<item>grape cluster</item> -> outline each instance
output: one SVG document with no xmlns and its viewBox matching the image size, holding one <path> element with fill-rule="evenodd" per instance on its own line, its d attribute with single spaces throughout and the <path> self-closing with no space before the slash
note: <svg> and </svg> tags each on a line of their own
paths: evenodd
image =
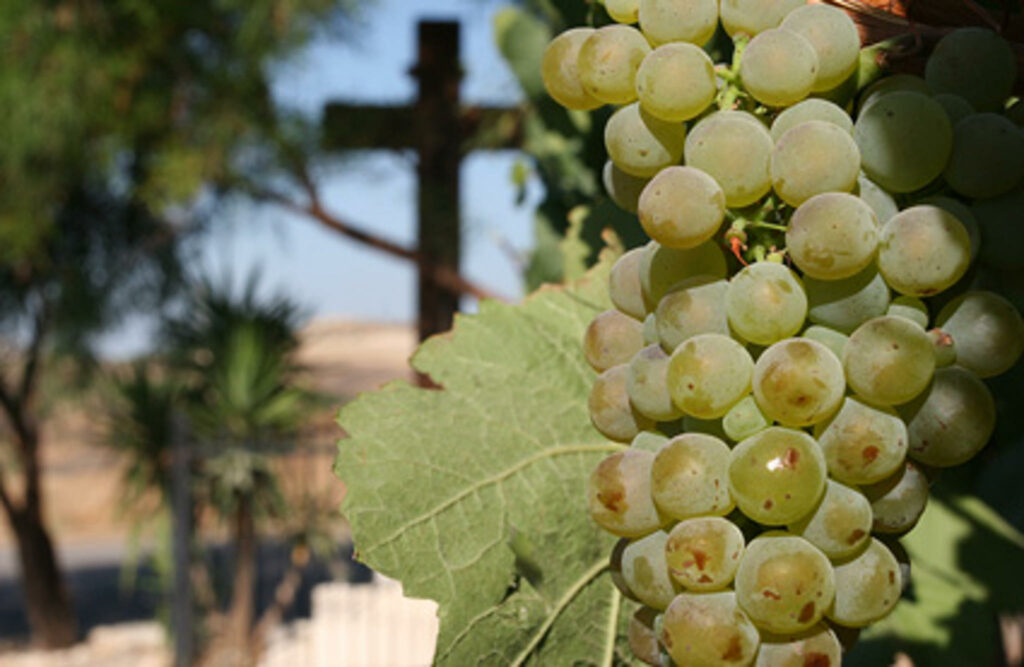
<svg viewBox="0 0 1024 667">
<path fill-rule="evenodd" d="M 984 28 L 961 28 L 941 39 L 928 61 L 924 77 L 893 74 L 863 86 L 861 46 L 856 24 L 838 8 L 796 0 L 603 0 L 612 25 L 567 30 L 552 41 L 543 57 L 543 79 L 552 98 L 572 110 L 618 105 L 605 126 L 607 192 L 620 207 L 636 214 L 651 242 L 622 254 L 610 271 L 612 309 L 597 315 L 586 331 L 582 350 L 598 375 L 588 401 L 592 423 L 606 438 L 629 445 L 604 459 L 592 473 L 586 495 L 591 519 L 619 539 L 610 558 L 613 579 L 625 595 L 641 603 L 628 632 L 633 653 L 651 665 L 836 665 L 858 631 L 891 613 L 909 580 L 909 560 L 897 541 L 922 515 L 937 470 L 965 462 L 983 449 L 995 427 L 995 400 L 982 380 L 1007 371 L 1024 351 L 1024 320 L 1004 297 L 974 287 L 984 271 L 1020 271 L 1020 210 L 1024 210 L 1024 133 L 1013 120 L 1024 115 L 1009 98 L 1016 73 L 1014 54 L 1004 39 Z M 732 40 L 732 62 L 715 65 L 703 46 L 724 33 Z"/>
</svg>

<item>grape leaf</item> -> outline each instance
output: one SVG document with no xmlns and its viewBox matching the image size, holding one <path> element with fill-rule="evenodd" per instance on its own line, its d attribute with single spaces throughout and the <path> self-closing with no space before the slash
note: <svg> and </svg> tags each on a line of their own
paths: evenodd
<svg viewBox="0 0 1024 667">
<path fill-rule="evenodd" d="M 621 627 L 628 608 L 605 572 L 612 539 L 600 532 L 587 515 L 584 489 L 590 472 L 602 458 L 624 446 L 607 441 L 590 425 L 585 400 L 595 375 L 582 358 L 579 340 L 593 315 L 610 306 L 606 290 L 608 265 L 605 261 L 570 288 L 543 288 L 517 306 L 485 301 L 478 315 L 459 317 L 452 332 L 428 340 L 413 357 L 413 365 L 444 388 L 431 391 L 396 382 L 343 407 L 338 422 L 349 436 L 340 442 L 335 468 L 348 489 L 342 510 L 349 520 L 359 560 L 386 575 L 403 581 L 405 595 L 437 600 L 441 622 L 435 658 L 437 665 L 614 664 L 629 661 L 622 646 Z"/>
</svg>

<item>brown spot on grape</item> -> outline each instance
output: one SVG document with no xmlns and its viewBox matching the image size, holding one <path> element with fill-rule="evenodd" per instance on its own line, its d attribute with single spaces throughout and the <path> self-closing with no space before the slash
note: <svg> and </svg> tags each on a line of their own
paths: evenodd
<svg viewBox="0 0 1024 667">
<path fill-rule="evenodd" d="M 741 638 L 738 634 L 731 635 L 727 648 L 721 657 L 724 661 L 735 662 L 743 660 L 743 650 Z"/>
<path fill-rule="evenodd" d="M 689 383 L 688 382 L 687 387 L 690 390 L 694 390 L 695 388 L 695 384 L 693 383 Z"/>
<path fill-rule="evenodd" d="M 671 636 L 667 631 L 663 630 L 661 634 L 661 642 L 670 652 L 673 647 L 674 643 Z"/>
<path fill-rule="evenodd" d="M 815 613 L 815 603 L 811 600 L 802 608 L 798 618 L 799 622 L 804 623 L 810 622 L 813 618 Z"/>
<path fill-rule="evenodd" d="M 791 498 L 791 494 L 787 493 L 785 495 L 785 499 L 788 500 L 792 499 Z"/>
<path fill-rule="evenodd" d="M 862 452 L 862 457 L 867 463 L 874 462 L 878 458 L 880 451 L 877 446 L 867 446 Z"/>
<path fill-rule="evenodd" d="M 770 499 L 766 499 L 763 505 L 764 510 L 769 510 L 773 508 L 774 502 Z"/>
<path fill-rule="evenodd" d="M 895 583 L 895 573 L 892 569 L 888 573 L 890 585 Z"/>
<path fill-rule="evenodd" d="M 618 513 L 624 511 L 626 506 L 623 502 L 625 495 L 624 491 L 620 490 L 599 491 L 597 497 L 599 502 L 610 511 Z"/>
<path fill-rule="evenodd" d="M 711 583 L 713 580 L 710 576 L 706 574 L 702 574 L 700 578 L 698 580 L 699 583 Z"/>
<path fill-rule="evenodd" d="M 826 654 L 815 652 L 809 652 L 804 657 L 803 667 L 831 667 L 831 658 Z"/>
<path fill-rule="evenodd" d="M 789 448 L 783 458 L 783 465 L 786 467 L 791 469 L 795 467 L 800 458 L 800 453 L 794 448 Z"/>
<path fill-rule="evenodd" d="M 851 545 L 856 544 L 859 540 L 863 538 L 866 533 L 861 529 L 856 529 L 852 531 L 847 541 Z"/>
<path fill-rule="evenodd" d="M 703 571 L 709 559 L 709 557 L 707 553 L 699 549 L 693 549 L 692 552 L 698 568 Z"/>
<path fill-rule="evenodd" d="M 714 485 L 717 489 L 720 485 L 720 483 L 719 479 L 716 478 L 713 483 L 714 483 Z"/>
<path fill-rule="evenodd" d="M 774 600 L 781 600 L 781 596 L 773 591 L 769 590 L 770 589 L 765 589 L 762 594 L 766 598 Z"/>
</svg>

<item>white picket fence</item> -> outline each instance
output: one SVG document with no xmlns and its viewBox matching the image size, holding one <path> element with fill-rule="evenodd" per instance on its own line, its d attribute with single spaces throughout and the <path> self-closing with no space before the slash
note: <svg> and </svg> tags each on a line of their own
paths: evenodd
<svg viewBox="0 0 1024 667">
<path fill-rule="evenodd" d="M 378 576 L 371 584 L 330 583 L 319 585 L 313 590 L 311 619 L 294 622 L 273 632 L 260 667 L 417 667 L 431 664 L 438 625 L 436 602 L 403 598 L 401 584 Z"/>
</svg>

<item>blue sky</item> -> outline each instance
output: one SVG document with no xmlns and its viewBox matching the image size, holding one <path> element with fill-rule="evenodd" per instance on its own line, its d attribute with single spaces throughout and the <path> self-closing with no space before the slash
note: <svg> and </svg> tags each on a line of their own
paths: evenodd
<svg viewBox="0 0 1024 667">
<path fill-rule="evenodd" d="M 276 69 L 275 93 L 281 103 L 318 117 L 326 101 L 353 101 L 376 104 L 406 104 L 415 97 L 415 83 L 408 74 L 416 56 L 416 22 L 423 18 L 459 20 L 462 24 L 463 98 L 469 104 L 514 104 L 521 98 L 517 84 L 492 43 L 491 24 L 493 16 L 505 4 L 500 0 L 379 0 L 361 5 L 357 28 L 343 41 L 329 36 L 318 40 L 306 51 Z M 412 264 L 359 245 L 306 219 L 267 205 L 239 209 L 217 224 L 202 246 L 196 269 L 242 277 L 259 266 L 264 289 L 291 294 L 313 316 L 389 322 L 412 322 L 415 314 L 415 276 Z M 511 151 L 473 153 L 462 165 L 463 274 L 496 292 L 514 299 L 523 293 L 518 269 L 507 248 L 526 251 L 532 243 L 532 212 L 543 193 L 540 183 L 531 182 L 526 204 L 517 206 L 510 174 L 521 154 Z M 415 155 L 411 153 L 380 152 L 355 154 L 320 179 L 326 206 L 341 218 L 411 248 L 415 243 L 416 215 Z M 107 356 L 125 356 L 144 350 L 149 332 L 145 323 L 135 322 L 104 340 L 101 347 Z"/>
</svg>

